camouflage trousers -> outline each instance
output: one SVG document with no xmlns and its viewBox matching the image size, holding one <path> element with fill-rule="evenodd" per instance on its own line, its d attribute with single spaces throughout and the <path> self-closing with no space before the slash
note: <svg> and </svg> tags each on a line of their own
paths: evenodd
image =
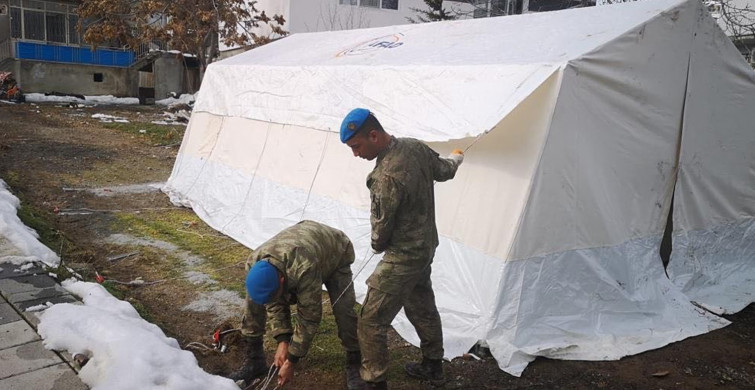
<svg viewBox="0 0 755 390">
<path fill-rule="evenodd" d="M 393 264 L 381 261 L 367 282 L 368 290 L 359 319 L 358 333 L 362 356 L 362 365 L 360 372 L 362 379 L 369 382 L 385 381 L 389 363 L 389 357 L 387 345 L 387 332 L 393 320 L 403 306 L 406 315 L 414 327 L 421 341 L 420 345 L 423 357 L 427 359 L 443 359 L 443 339 L 441 321 L 436 305 L 430 277 L 431 273 L 431 264 L 419 270 L 399 264 Z"/>
<path fill-rule="evenodd" d="M 339 338 L 345 351 L 349 352 L 361 350 L 357 338 L 357 316 L 355 310 L 356 301 L 354 289 L 352 282 L 352 273 L 349 263 L 334 272 L 324 283 L 331 302 L 337 302 L 332 309 L 336 323 Z M 268 314 L 266 307 L 252 302 L 247 295 L 245 301 L 244 315 L 242 319 L 241 334 L 246 337 L 262 337 L 265 333 Z M 271 335 L 275 337 L 282 334 L 293 334 L 290 318 L 276 320 L 271 322 L 280 325 L 271 327 Z M 353 261 L 353 246 L 349 244 L 345 256 Z M 289 324 L 287 326 L 280 324 Z"/>
</svg>

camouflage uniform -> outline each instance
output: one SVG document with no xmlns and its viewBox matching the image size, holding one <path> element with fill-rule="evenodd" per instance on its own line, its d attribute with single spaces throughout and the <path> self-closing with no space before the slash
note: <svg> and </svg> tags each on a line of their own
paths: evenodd
<svg viewBox="0 0 755 390">
<path fill-rule="evenodd" d="M 428 359 L 443 359 L 442 330 L 430 279 L 431 266 L 438 240 L 434 209 L 434 181 L 445 181 L 453 178 L 459 165 L 455 161 L 438 157 L 437 153 L 420 141 L 408 138 L 392 138 L 389 146 L 378 155 L 376 165 L 366 181 L 371 194 L 372 247 L 377 251 L 385 251 L 384 257 L 367 281 L 368 290 L 360 317 L 358 331 L 363 360 L 360 374 L 365 381 L 374 382 L 384 381 L 389 361 L 386 336 L 390 324 L 402 307 L 420 337 L 423 356 Z"/>
<path fill-rule="evenodd" d="M 349 352 L 360 350 L 357 338 L 357 318 L 354 308 L 356 301 L 352 281 L 352 275 L 350 267 L 354 260 L 354 252 L 352 244 L 348 237 L 341 231 L 313 221 L 303 221 L 282 231 L 255 250 L 247 264 L 247 270 L 257 261 L 265 259 L 285 275 L 286 280 L 283 294 L 264 306 L 253 303 L 247 295 L 244 317 L 242 321 L 242 335 L 249 337 L 262 337 L 265 332 L 266 317 L 270 316 L 270 325 L 272 336 L 279 340 L 292 335 L 289 347 L 289 358 L 296 360 L 306 354 L 316 333 L 322 317 L 322 285 L 325 284 L 331 302 L 335 302 L 343 291 L 343 295 L 333 308 L 333 312 L 337 325 L 339 337 L 345 350 Z M 292 329 L 290 307 L 293 303 L 297 305 L 297 320 L 296 328 Z"/>
</svg>

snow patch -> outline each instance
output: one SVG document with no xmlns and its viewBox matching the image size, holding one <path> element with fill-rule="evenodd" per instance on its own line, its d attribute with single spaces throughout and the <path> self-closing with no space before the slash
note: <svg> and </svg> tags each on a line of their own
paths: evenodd
<svg viewBox="0 0 755 390">
<path fill-rule="evenodd" d="M 100 122 L 107 123 L 117 122 L 118 123 L 130 123 L 127 119 L 120 117 L 104 114 L 99 113 L 91 115 L 91 117 L 96 119 L 100 119 Z"/>
<path fill-rule="evenodd" d="M 38 241 L 39 236 L 34 230 L 24 225 L 17 215 L 17 211 L 20 206 L 20 201 L 10 192 L 6 183 L 0 178 L 0 263 L 10 263 L 19 265 L 36 261 L 41 261 L 50 266 L 57 266 L 60 260 L 56 254 Z"/>
<path fill-rule="evenodd" d="M 83 382 L 92 388 L 109 389 L 140 389 L 193 390 L 215 389 L 222 390 L 239 390 L 231 379 L 209 374 L 201 369 L 192 353 L 181 349 L 176 339 L 167 337 L 159 327 L 142 319 L 130 303 L 113 298 L 101 285 L 69 279 L 63 282 L 63 287 L 83 299 L 84 306 L 65 303 L 53 305 L 40 315 L 39 333 L 43 337 L 45 348 L 53 350 L 65 350 L 72 354 L 82 353 L 88 356 L 90 361 L 78 373 Z"/>
<path fill-rule="evenodd" d="M 161 105 L 170 106 L 178 104 L 185 104 L 190 105 L 194 103 L 195 99 L 195 95 L 191 94 L 183 94 L 176 98 L 171 97 L 155 101 L 156 104 Z"/>
<path fill-rule="evenodd" d="M 25 312 L 33 312 L 42 311 L 48 309 L 48 308 L 53 306 L 53 303 L 52 303 L 48 301 L 44 304 L 37 305 L 29 307 L 25 309 Z"/>
<path fill-rule="evenodd" d="M 130 97 L 126 98 L 118 98 L 111 95 L 91 96 L 85 96 L 84 100 L 74 96 L 52 96 L 54 95 L 46 96 L 41 93 L 30 93 L 24 95 L 27 102 L 40 103 L 47 103 L 51 102 L 58 103 L 85 103 L 108 104 L 139 105 L 139 99 Z"/>
</svg>

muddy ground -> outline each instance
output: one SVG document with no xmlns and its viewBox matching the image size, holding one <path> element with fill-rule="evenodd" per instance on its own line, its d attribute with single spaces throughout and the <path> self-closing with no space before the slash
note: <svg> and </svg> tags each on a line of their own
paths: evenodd
<svg viewBox="0 0 755 390">
<path fill-rule="evenodd" d="M 145 183 L 163 182 L 169 177 L 184 128 L 150 124 L 163 118 L 164 107 L 113 106 L 79 107 L 51 104 L 0 105 L 0 175 L 23 202 L 22 218 L 40 232 L 43 241 L 62 257 L 64 263 L 89 281 L 98 273 L 105 277 L 107 287 L 116 295 L 132 303 L 146 319 L 157 324 L 169 335 L 194 352 L 201 366 L 209 372 L 223 375 L 233 369 L 240 360 L 239 350 L 232 345 L 228 353 L 204 350 L 198 343 L 209 345 L 212 332 L 222 323 L 238 326 L 244 270 L 241 264 L 250 251 L 204 225 L 190 210 L 173 207 L 165 195 Z M 751 305 L 738 314 L 726 318 L 733 322 L 728 327 L 642 354 L 610 362 L 560 361 L 539 358 L 531 364 L 519 379 L 500 371 L 490 357 L 479 360 L 458 358 L 446 364 L 447 389 L 594 389 L 755 389 L 755 307 Z M 308 358 L 301 362 L 291 389 L 345 389 L 341 368 L 342 355 L 333 331 L 332 315 L 328 318 Z M 394 334 L 391 338 L 392 367 L 389 373 L 393 389 L 426 389 L 434 386 L 405 378 L 402 365 L 420 353 Z M 91 115 L 100 113 L 127 119 L 131 124 L 105 123 Z M 138 278 L 155 284 L 137 286 L 121 285 Z M 271 360 L 274 346 L 268 341 L 267 348 Z"/>
</svg>

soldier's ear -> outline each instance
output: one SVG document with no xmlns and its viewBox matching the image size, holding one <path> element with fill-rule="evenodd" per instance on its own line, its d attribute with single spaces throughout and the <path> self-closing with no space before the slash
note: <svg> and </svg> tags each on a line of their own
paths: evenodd
<svg viewBox="0 0 755 390">
<path fill-rule="evenodd" d="M 378 141 L 378 134 L 377 130 L 373 129 L 369 129 L 367 133 L 367 136 L 370 142 L 375 143 Z"/>
</svg>

